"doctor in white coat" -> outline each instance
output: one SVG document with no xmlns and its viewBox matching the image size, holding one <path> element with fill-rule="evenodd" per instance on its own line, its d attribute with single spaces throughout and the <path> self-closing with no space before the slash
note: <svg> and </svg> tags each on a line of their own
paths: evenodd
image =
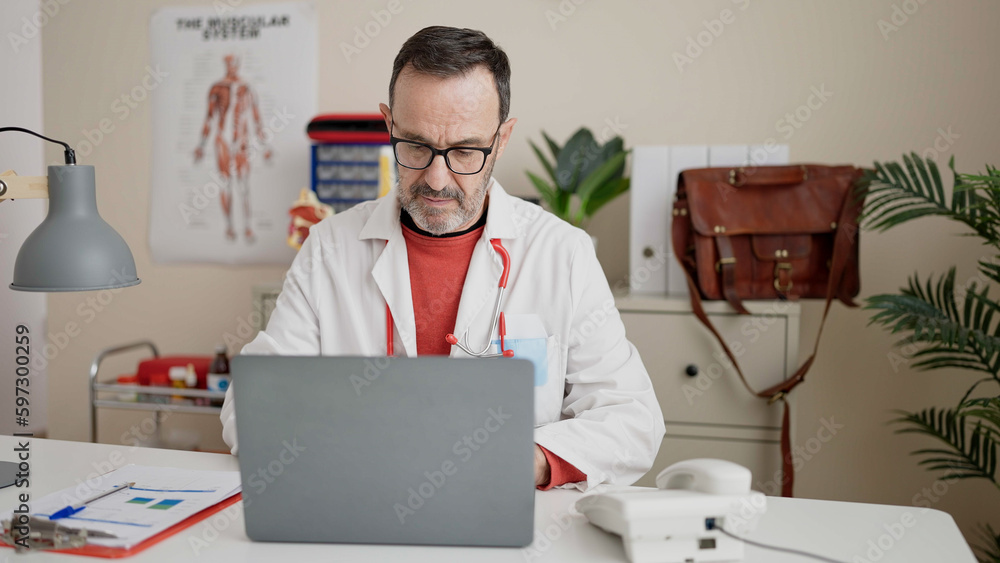
<svg viewBox="0 0 1000 563">
<path fill-rule="evenodd" d="M 383 198 L 360 205 L 315 224 L 289 270 L 267 328 L 241 350 L 245 354 L 385 356 L 389 347 L 398 355 L 417 356 L 418 328 L 429 324 L 415 317 L 415 311 L 435 310 L 413 302 L 410 267 L 400 214 L 407 212 L 421 232 L 430 236 L 464 232 L 486 221 L 469 260 L 451 332 L 477 350 L 498 337 L 491 324 L 503 260 L 489 241 L 499 239 L 510 255 L 510 274 L 501 306 L 506 318 L 506 341 L 518 356 L 535 361 L 536 391 L 535 411 L 536 485 L 547 485 L 550 467 L 541 447 L 583 473 L 581 480 L 558 485 L 585 490 L 601 483 L 631 484 L 651 467 L 664 433 L 663 417 L 637 349 L 629 342 L 589 235 L 536 206 L 507 194 L 491 174 L 495 162 L 503 153 L 516 120 L 509 118 L 509 68 L 506 55 L 481 32 L 433 26 L 407 40 L 396 59 L 390 84 L 390 106 L 379 105 L 396 143 L 399 185 Z M 238 451 L 233 390 L 228 390 L 222 412 L 223 436 L 235 455 Z M 450 356 L 466 356 L 457 346 L 451 345 Z M 372 384 L 365 378 L 355 377 L 355 386 Z"/>
</svg>

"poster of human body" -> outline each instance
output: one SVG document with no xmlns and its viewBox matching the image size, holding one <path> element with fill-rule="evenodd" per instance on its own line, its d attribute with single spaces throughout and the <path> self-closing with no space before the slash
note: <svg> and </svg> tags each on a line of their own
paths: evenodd
<svg viewBox="0 0 1000 563">
<path fill-rule="evenodd" d="M 167 76 L 152 94 L 153 145 L 150 244 L 155 262 L 289 263 L 295 253 L 287 244 L 288 210 L 303 187 L 309 186 L 309 144 L 304 127 L 317 111 L 317 50 L 315 5 L 304 2 L 229 7 L 218 3 L 205 7 L 174 7 L 157 10 L 150 22 L 152 64 Z"/>
</svg>

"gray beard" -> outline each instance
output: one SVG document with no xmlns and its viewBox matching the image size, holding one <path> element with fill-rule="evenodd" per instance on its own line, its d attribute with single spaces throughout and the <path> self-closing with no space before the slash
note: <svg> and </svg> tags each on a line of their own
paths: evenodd
<svg viewBox="0 0 1000 563">
<path fill-rule="evenodd" d="M 460 188 L 450 186 L 438 191 L 431 188 L 425 183 L 415 184 L 405 189 L 397 184 L 397 195 L 400 205 L 412 218 L 418 227 L 432 234 L 439 235 L 457 231 L 461 226 L 471 222 L 476 218 L 482 209 L 487 193 L 494 162 L 490 161 L 480 185 L 469 198 Z M 424 196 L 436 199 L 455 199 L 459 207 L 454 211 L 428 207 L 420 198 Z"/>
</svg>

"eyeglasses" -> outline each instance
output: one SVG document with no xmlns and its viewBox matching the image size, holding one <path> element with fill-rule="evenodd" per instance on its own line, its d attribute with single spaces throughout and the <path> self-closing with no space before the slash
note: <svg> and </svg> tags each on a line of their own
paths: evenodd
<svg viewBox="0 0 1000 563">
<path fill-rule="evenodd" d="M 398 138 L 391 135 L 393 124 L 390 129 L 390 142 L 393 147 L 394 154 L 399 165 L 409 169 L 420 170 L 428 168 L 438 154 L 443 156 L 447 166 L 452 172 L 462 175 L 472 175 L 477 174 L 484 168 L 487 157 L 491 154 L 499 132 L 500 124 L 494 135 L 490 147 L 476 147 L 458 146 L 445 149 L 438 149 L 424 143 Z"/>
</svg>

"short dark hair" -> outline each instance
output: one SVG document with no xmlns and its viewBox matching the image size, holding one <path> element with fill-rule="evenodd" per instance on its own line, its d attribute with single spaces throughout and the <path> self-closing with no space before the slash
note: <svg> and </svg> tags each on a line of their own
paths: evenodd
<svg viewBox="0 0 1000 563">
<path fill-rule="evenodd" d="M 390 107 L 393 105 L 395 84 L 400 73 L 408 64 L 416 72 L 444 78 L 465 74 L 480 65 L 485 66 L 493 75 L 499 99 L 499 115 L 501 124 L 507 120 L 510 107 L 510 67 L 508 58 L 504 51 L 482 32 L 477 30 L 439 26 L 431 26 L 420 30 L 406 41 L 395 58 L 389 88 Z"/>
</svg>

